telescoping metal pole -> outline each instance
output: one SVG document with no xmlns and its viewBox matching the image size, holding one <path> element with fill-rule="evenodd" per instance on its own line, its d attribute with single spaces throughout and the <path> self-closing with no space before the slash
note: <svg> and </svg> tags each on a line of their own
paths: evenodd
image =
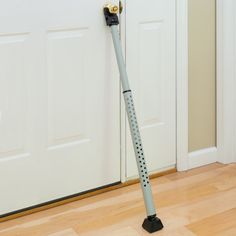
<svg viewBox="0 0 236 236">
<path fill-rule="evenodd" d="M 122 51 L 118 29 L 119 20 L 117 15 L 118 11 L 118 7 L 110 4 L 106 4 L 103 9 L 106 23 L 111 29 L 112 37 L 119 69 L 126 109 L 128 117 L 131 135 L 139 174 L 143 195 L 146 209 L 147 217 L 143 222 L 142 227 L 150 233 L 155 232 L 163 228 L 163 225 L 160 219 L 156 216 L 156 212 L 153 200 L 150 182 L 145 160 L 143 148 L 139 129 L 136 116 L 132 94 L 129 84 L 126 68 L 123 56 Z"/>
</svg>

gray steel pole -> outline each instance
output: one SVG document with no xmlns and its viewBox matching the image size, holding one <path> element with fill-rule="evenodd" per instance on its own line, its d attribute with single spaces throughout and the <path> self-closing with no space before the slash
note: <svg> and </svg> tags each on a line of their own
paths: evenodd
<svg viewBox="0 0 236 236">
<path fill-rule="evenodd" d="M 117 62 L 119 68 L 121 84 L 122 84 L 123 94 L 125 102 L 126 112 L 128 116 L 130 130 L 138 169 L 141 186 L 143 194 L 146 211 L 148 217 L 144 220 L 143 227 L 145 229 L 149 232 L 154 232 L 163 228 L 162 223 L 160 219 L 156 217 L 156 212 L 152 194 L 150 182 L 143 149 L 140 133 L 137 120 L 132 94 L 129 84 L 124 58 L 122 54 L 122 50 L 119 33 L 117 25 L 119 24 L 118 18 L 115 10 L 113 9 L 118 7 L 110 5 L 105 7 L 104 8 L 104 13 L 107 25 L 110 26 Z"/>
<path fill-rule="evenodd" d="M 128 78 L 124 61 L 121 48 L 118 30 L 117 25 L 111 26 L 111 31 L 115 50 L 116 54 L 117 61 L 120 73 L 120 77 L 122 85 L 123 90 L 123 94 L 125 102 L 126 110 L 128 117 L 130 129 L 136 160 L 137 165 L 141 184 L 146 210 L 148 216 L 155 215 L 156 212 L 153 200 L 150 182 L 146 165 L 142 143 L 140 134 L 137 120 L 131 91 L 128 82 Z"/>
<path fill-rule="evenodd" d="M 128 77 L 124 60 L 123 58 L 121 45 L 120 41 L 120 37 L 117 25 L 113 25 L 112 27 L 111 25 L 111 30 L 114 47 L 117 61 L 118 67 L 119 69 L 122 86 L 123 91 L 125 91 L 130 90 L 129 81 L 128 82 Z"/>
</svg>

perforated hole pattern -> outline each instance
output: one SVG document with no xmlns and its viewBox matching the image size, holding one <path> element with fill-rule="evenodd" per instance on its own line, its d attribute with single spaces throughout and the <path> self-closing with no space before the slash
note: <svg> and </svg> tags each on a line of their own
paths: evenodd
<svg viewBox="0 0 236 236">
<path fill-rule="evenodd" d="M 136 156 L 137 160 L 138 166 L 140 173 L 141 180 L 143 187 L 147 187 L 148 184 L 149 186 L 149 178 L 144 155 L 141 139 L 138 125 L 135 111 L 134 104 L 131 92 L 128 92 L 124 94 L 124 95 L 126 103 L 128 116 L 129 118 L 130 128 L 133 135 L 132 135 L 134 140 L 133 140 L 135 151 Z"/>
</svg>

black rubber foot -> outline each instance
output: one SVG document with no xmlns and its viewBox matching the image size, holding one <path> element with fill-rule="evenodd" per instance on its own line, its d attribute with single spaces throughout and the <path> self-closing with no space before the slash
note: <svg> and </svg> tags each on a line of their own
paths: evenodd
<svg viewBox="0 0 236 236">
<path fill-rule="evenodd" d="M 158 217 L 155 216 L 157 215 L 152 215 L 154 216 L 148 216 L 144 221 L 142 225 L 142 226 L 147 232 L 152 233 L 160 230 L 164 227 L 161 221 Z"/>
</svg>

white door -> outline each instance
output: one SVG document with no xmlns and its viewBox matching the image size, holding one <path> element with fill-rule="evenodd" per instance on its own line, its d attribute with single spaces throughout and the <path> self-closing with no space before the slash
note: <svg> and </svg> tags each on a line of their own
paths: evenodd
<svg viewBox="0 0 236 236">
<path fill-rule="evenodd" d="M 74 0 L 12 0 L 3 2 L 0 11 L 0 155 L 0 215 L 30 206 L 120 181 L 119 83 L 110 32 L 104 21 L 102 10 L 105 0 L 86 0 L 82 1 Z"/>
<path fill-rule="evenodd" d="M 145 154 L 149 171 L 154 171 L 175 165 L 176 161 L 176 123 L 175 102 L 176 104 L 175 79 L 176 74 L 175 67 L 175 54 L 176 50 L 175 45 L 175 22 L 176 24 L 175 0 L 126 0 L 126 56 L 127 68 L 131 86 L 134 96 L 134 100 L 136 108 L 143 141 Z M 127 177 L 131 177 L 137 175 L 137 170 L 129 130 L 127 130 Z"/>
</svg>

